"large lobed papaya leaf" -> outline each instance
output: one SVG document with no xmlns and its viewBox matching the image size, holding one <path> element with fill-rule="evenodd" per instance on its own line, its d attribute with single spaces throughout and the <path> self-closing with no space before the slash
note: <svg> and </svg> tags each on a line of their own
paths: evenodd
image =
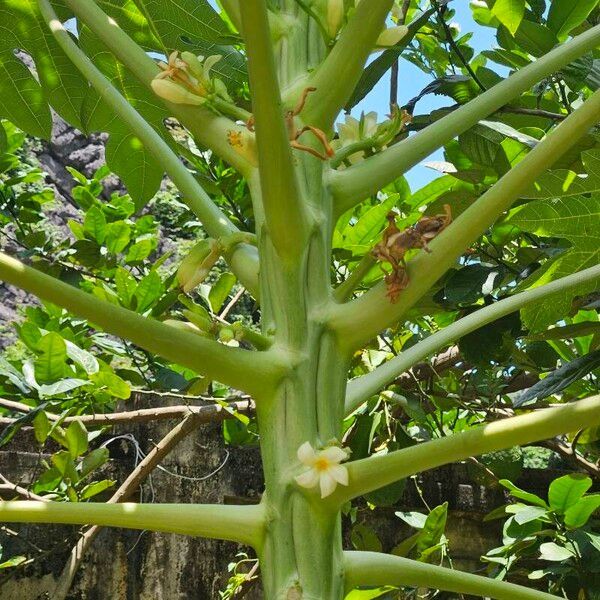
<svg viewBox="0 0 600 600">
<path fill-rule="evenodd" d="M 108 166 L 122 179 L 139 209 L 156 193 L 162 179 L 162 170 L 150 152 L 90 87 L 57 44 L 38 10 L 37 0 L 0 0 L 0 22 L 8 25 L 0 35 L 0 68 L 3 72 L 0 82 L 0 115 L 9 119 L 29 134 L 48 139 L 52 125 L 50 107 L 71 124 L 84 131 L 101 131 L 109 133 L 106 155 Z M 224 57 L 212 70 L 234 91 L 240 88 L 246 80 L 245 58 L 230 44 L 239 41 L 206 0 L 101 0 L 97 3 L 110 16 L 147 52 L 163 56 L 174 50 L 189 50 L 201 55 L 220 54 Z M 115 58 L 97 37 L 82 24 L 78 24 L 78 40 L 81 47 L 120 92 L 172 146 L 173 140 L 164 125 L 167 114 L 158 98 Z M 15 53 L 19 49 L 32 57 L 39 82 Z M 62 20 L 67 21 L 71 15 L 61 0 L 51 2 Z"/>
</svg>

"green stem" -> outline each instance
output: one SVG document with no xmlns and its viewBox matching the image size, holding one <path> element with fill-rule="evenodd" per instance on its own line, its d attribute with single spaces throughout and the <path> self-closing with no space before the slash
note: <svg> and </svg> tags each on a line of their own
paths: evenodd
<svg viewBox="0 0 600 600">
<path fill-rule="evenodd" d="M 383 152 L 343 171 L 333 173 L 330 180 L 331 188 L 337 203 L 336 214 L 340 214 L 402 175 L 448 141 L 466 131 L 482 119 L 497 111 L 503 106 L 531 88 L 535 83 L 587 53 L 596 49 L 600 43 L 600 26 L 595 26 L 568 43 L 553 50 L 452 113 L 429 126 L 424 130 L 402 141 Z"/>
<path fill-rule="evenodd" d="M 374 455 L 348 464 L 349 478 L 349 487 L 339 488 L 331 498 L 341 505 L 349 500 L 415 474 L 474 456 L 539 441 L 600 424 L 600 395 L 566 404 L 555 408 L 544 409 L 494 422 L 462 432 L 383 455 Z"/>
<path fill-rule="evenodd" d="M 560 600 L 556 596 L 522 586 L 424 563 L 396 556 L 372 552 L 344 552 L 348 592 L 356 586 L 376 586 L 387 585 L 420 587 L 501 600 Z"/>
<path fill-rule="evenodd" d="M 48 0 L 39 0 L 40 10 L 58 43 L 69 58 L 105 101 L 128 126 L 160 163 L 181 192 L 188 206 L 201 220 L 211 236 L 222 237 L 236 233 L 237 229 L 207 195 L 190 172 L 162 138 L 127 101 L 76 44 L 57 17 Z M 257 289 L 257 263 L 256 250 L 240 245 L 235 252 L 231 254 L 231 266 L 245 286 L 252 291 Z"/>
<path fill-rule="evenodd" d="M 242 33 L 242 28 L 240 6 L 240 0 L 219 0 L 221 5 L 229 17 L 231 21 L 240 33 Z"/>
<path fill-rule="evenodd" d="M 23 289 L 72 312 L 103 328 L 107 332 L 130 340 L 142 348 L 238 389 L 258 394 L 275 384 L 283 367 L 281 358 L 262 352 L 254 352 L 230 347 L 175 328 L 99 299 L 26 265 L 0 252 L 0 279 Z"/>
<path fill-rule="evenodd" d="M 386 289 L 383 283 L 378 285 L 352 302 L 334 307 L 330 322 L 351 349 L 355 348 L 366 342 L 386 327 L 394 323 L 419 300 L 469 246 L 476 241 L 495 220 L 545 171 L 551 166 L 597 123 L 600 116 L 600 91 L 596 91 L 577 111 L 570 115 L 523 159 L 463 213 L 430 244 L 431 253 L 421 252 L 406 265 L 410 282 L 396 303 L 391 303 L 386 296 Z"/>
<path fill-rule="evenodd" d="M 354 13 L 328 56 L 310 79 L 308 85 L 318 88 L 309 96 L 303 115 L 304 122 L 327 131 L 331 128 L 335 119 L 346 103 L 362 75 L 364 66 L 377 40 L 385 25 L 385 20 L 393 5 L 393 0 L 371 0 L 362 2 L 354 9 Z"/>
<path fill-rule="evenodd" d="M 107 47 L 129 70 L 142 84 L 149 88 L 153 79 L 160 71 L 158 65 L 119 27 L 117 23 L 99 8 L 93 0 L 65 0 L 75 15 L 95 33 Z M 253 169 L 253 164 L 238 152 L 229 144 L 227 135 L 229 131 L 244 132 L 246 128 L 239 128 L 230 119 L 217 115 L 208 108 L 170 103 L 162 100 L 170 111 L 194 136 L 202 146 L 207 146 L 244 175 Z"/>
<path fill-rule="evenodd" d="M 263 508 L 259 505 L 247 506 L 186 504 L 86 503 L 16 501 L 0 502 L 0 522 L 41 523 L 80 525 L 94 525 L 164 532 L 234 541 L 260 547 L 263 535 L 264 521 Z"/>
<path fill-rule="evenodd" d="M 258 151 L 260 168 L 261 195 L 267 227 L 273 244 L 278 253 L 289 258 L 297 257 L 305 242 L 305 227 L 306 219 L 303 213 L 291 148 L 288 129 L 284 120 L 284 109 L 282 104 L 270 33 L 267 8 L 264 0 L 244 0 L 240 7 L 245 37 Z"/>
<path fill-rule="evenodd" d="M 334 298 L 338 303 L 346 302 L 367 274 L 376 263 L 375 259 L 370 254 L 366 254 L 352 272 L 348 278 L 337 287 L 334 293 Z"/>
<path fill-rule="evenodd" d="M 555 293 L 600 278 L 600 265 L 599 265 L 535 288 L 514 295 L 496 302 L 464 317 L 418 343 L 368 374 L 353 380 L 348 384 L 345 409 L 347 414 L 353 412 L 364 402 L 417 363 L 438 350 L 471 332 L 508 314 L 545 299 Z"/>
</svg>

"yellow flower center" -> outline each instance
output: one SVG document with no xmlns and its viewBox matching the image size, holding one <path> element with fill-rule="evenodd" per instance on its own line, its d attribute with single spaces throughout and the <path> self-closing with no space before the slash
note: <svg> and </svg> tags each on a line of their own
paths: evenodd
<svg viewBox="0 0 600 600">
<path fill-rule="evenodd" d="M 321 457 L 316 460 L 314 464 L 314 468 L 318 471 L 324 471 L 328 470 L 330 466 L 330 461 L 323 457 Z"/>
</svg>

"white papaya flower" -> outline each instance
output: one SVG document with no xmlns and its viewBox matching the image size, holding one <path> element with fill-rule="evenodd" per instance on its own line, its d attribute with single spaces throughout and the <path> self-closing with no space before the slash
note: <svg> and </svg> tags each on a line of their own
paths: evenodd
<svg viewBox="0 0 600 600">
<path fill-rule="evenodd" d="M 311 444 L 307 441 L 300 446 L 297 452 L 298 460 L 309 469 L 294 479 L 302 487 L 311 489 L 319 485 L 322 499 L 333 493 L 338 484 L 348 486 L 348 469 L 340 463 L 348 458 L 348 452 L 338 446 L 330 446 L 318 451 L 314 450 Z"/>
</svg>

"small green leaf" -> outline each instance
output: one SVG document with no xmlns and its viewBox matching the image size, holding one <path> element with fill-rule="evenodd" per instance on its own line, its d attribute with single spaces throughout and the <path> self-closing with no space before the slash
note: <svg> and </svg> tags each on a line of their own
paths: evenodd
<svg viewBox="0 0 600 600">
<path fill-rule="evenodd" d="M 560 514 L 564 514 L 566 510 L 578 502 L 581 497 L 587 492 L 592 485 L 592 479 L 584 474 L 576 473 L 572 473 L 556 479 L 549 485 L 548 497 L 551 508 Z"/>
<path fill-rule="evenodd" d="M 95 482 L 86 486 L 81 490 L 80 497 L 81 500 L 85 500 L 93 497 L 99 494 L 109 488 L 115 485 L 115 481 L 109 480 L 103 480 L 101 481 Z"/>
<path fill-rule="evenodd" d="M 106 218 L 102 210 L 96 206 L 92 206 L 86 213 L 84 221 L 84 231 L 90 239 L 94 240 L 99 244 L 103 243 L 106 235 L 107 223 Z"/>
<path fill-rule="evenodd" d="M 101 371 L 90 376 L 90 379 L 100 387 L 105 387 L 110 394 L 115 397 L 124 400 L 129 399 L 131 392 L 129 385 L 122 379 L 113 373 L 108 371 Z"/>
<path fill-rule="evenodd" d="M 510 32 L 514 36 L 524 17 L 525 11 L 525 0 L 496 0 L 491 11 L 492 13 Z"/>
<path fill-rule="evenodd" d="M 142 239 L 137 242 L 131 246 L 128 250 L 126 257 L 126 262 L 131 264 L 138 263 L 146 259 L 154 249 L 153 245 L 150 239 Z"/>
<path fill-rule="evenodd" d="M 50 332 L 41 338 L 38 344 L 38 350 L 42 353 L 35 359 L 35 377 L 38 382 L 50 383 L 62 378 L 66 371 L 66 362 L 67 354 L 65 341 L 57 332 Z"/>
<path fill-rule="evenodd" d="M 82 461 L 81 470 L 81 477 L 84 478 L 98 468 L 107 462 L 109 458 L 109 450 L 105 447 L 95 449 L 87 454 Z"/>
<path fill-rule="evenodd" d="M 382 545 L 376 533 L 369 527 L 361 523 L 357 523 L 351 530 L 351 541 L 355 549 L 361 551 L 382 552 Z"/>
<path fill-rule="evenodd" d="M 574 553 L 570 550 L 553 542 L 547 542 L 540 545 L 540 559 L 555 562 L 561 562 L 574 557 Z"/>
<path fill-rule="evenodd" d="M 124 221 L 120 220 L 109 224 L 106 229 L 105 244 L 108 250 L 113 254 L 117 254 L 123 251 L 129 243 L 131 232 L 131 226 Z"/>
<path fill-rule="evenodd" d="M 557 36 L 560 41 L 564 41 L 568 36 L 570 32 L 584 22 L 598 4 L 598 0 L 553 0 L 548 15 L 547 25 Z"/>
<path fill-rule="evenodd" d="M 43 444 L 46 440 L 50 431 L 50 423 L 46 413 L 43 411 L 38 412 L 33 420 L 34 435 L 39 444 Z"/>
<path fill-rule="evenodd" d="M 218 313 L 226 300 L 236 281 L 236 277 L 231 273 L 227 272 L 222 274 L 211 288 L 208 298 L 213 312 Z"/>
<path fill-rule="evenodd" d="M 153 270 L 141 280 L 137 286 L 134 296 L 137 301 L 136 311 L 140 313 L 144 312 L 158 300 L 164 291 L 164 285 L 160 277 L 157 272 Z"/>
<path fill-rule="evenodd" d="M 527 492 L 519 488 L 510 481 L 502 478 L 499 482 L 502 486 L 509 490 L 510 494 L 514 497 L 525 501 L 531 504 L 542 507 L 548 509 L 549 507 L 547 503 L 541 498 L 533 493 Z"/>
<path fill-rule="evenodd" d="M 73 421 L 67 428 L 65 432 L 65 439 L 71 458 L 75 459 L 87 452 L 88 446 L 88 434 L 84 425 L 79 421 Z"/>
<path fill-rule="evenodd" d="M 565 524 L 571 529 L 582 527 L 586 524 L 591 516 L 600 506 L 600 494 L 591 494 L 580 499 L 565 512 Z"/>
<path fill-rule="evenodd" d="M 68 479 L 73 484 L 80 480 L 74 464 L 70 451 L 61 451 L 52 455 L 51 459 L 53 463 L 63 479 Z"/>
</svg>

